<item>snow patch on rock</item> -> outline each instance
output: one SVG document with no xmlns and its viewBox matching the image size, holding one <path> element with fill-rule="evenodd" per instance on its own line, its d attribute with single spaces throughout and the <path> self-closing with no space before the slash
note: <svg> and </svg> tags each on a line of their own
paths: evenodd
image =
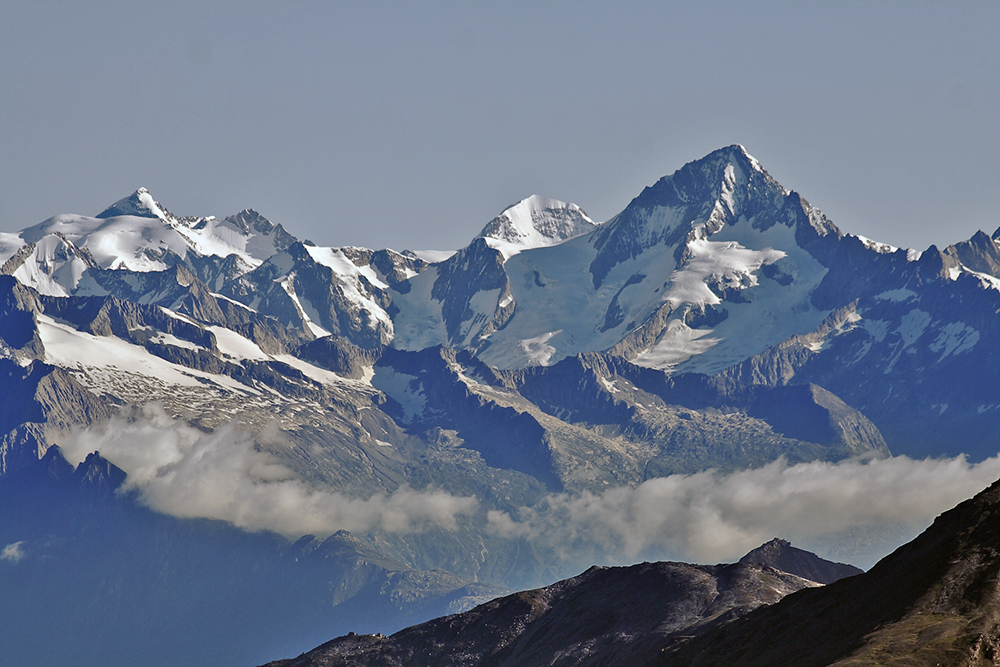
<svg viewBox="0 0 1000 667">
<path fill-rule="evenodd" d="M 942 327 L 937 338 L 929 345 L 929 349 L 935 352 L 942 352 L 938 362 L 943 360 L 950 355 L 957 355 L 971 350 L 980 340 L 980 332 L 963 322 L 953 322 Z"/>
<path fill-rule="evenodd" d="M 519 347 L 532 365 L 548 366 L 557 349 L 548 343 L 551 339 L 562 332 L 562 330 L 557 330 L 544 333 L 538 336 L 519 341 Z"/>
<path fill-rule="evenodd" d="M 392 368 L 379 366 L 375 368 L 375 373 L 371 381 L 372 386 L 381 391 L 398 403 L 403 411 L 405 421 L 410 422 L 424 413 L 427 403 L 427 399 L 422 385 L 417 377 L 397 371 Z"/>
</svg>

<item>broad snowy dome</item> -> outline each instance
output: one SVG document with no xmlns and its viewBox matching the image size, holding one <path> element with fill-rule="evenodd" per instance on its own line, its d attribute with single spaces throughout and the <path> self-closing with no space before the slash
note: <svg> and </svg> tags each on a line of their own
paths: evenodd
<svg viewBox="0 0 1000 667">
<path fill-rule="evenodd" d="M 486 239 L 489 245 L 501 251 L 508 258 L 524 249 L 554 245 L 597 229 L 597 225 L 578 205 L 533 195 L 508 207 L 484 227 L 478 236 Z"/>
</svg>

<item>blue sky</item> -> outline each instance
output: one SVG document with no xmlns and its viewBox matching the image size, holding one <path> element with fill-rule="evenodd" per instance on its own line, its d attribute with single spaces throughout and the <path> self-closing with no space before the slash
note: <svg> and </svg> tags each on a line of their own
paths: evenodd
<svg viewBox="0 0 1000 667">
<path fill-rule="evenodd" d="M 1000 226 L 996 199 L 1000 186 L 1000 3 L 993 0 L 939 2 L 392 2 L 69 2 L 0 0 L 0 231 L 15 231 L 61 212 L 93 214 L 142 185 L 176 215 L 227 215 L 248 206 L 321 245 L 452 249 L 462 246 L 505 206 L 533 193 L 580 204 L 597 220 L 609 219 L 654 180 L 721 146 L 740 142 L 786 187 L 799 191 L 844 230 L 902 246 L 945 245 Z"/>
</svg>

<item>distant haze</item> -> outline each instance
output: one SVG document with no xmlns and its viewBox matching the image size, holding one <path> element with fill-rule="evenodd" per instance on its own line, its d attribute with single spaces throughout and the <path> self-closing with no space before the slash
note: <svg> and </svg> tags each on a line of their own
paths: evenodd
<svg viewBox="0 0 1000 667">
<path fill-rule="evenodd" d="M 607 220 L 648 184 L 721 146 L 742 142 L 773 176 L 820 208 L 843 230 L 901 246 L 945 245 L 1000 226 L 995 200 L 1000 174 L 1000 4 L 992 0 L 941 3 L 643 2 L 185 2 L 99 1 L 79 3 L 9 1 L 0 6 L 0 231 L 16 231 L 60 212 L 94 214 L 143 185 L 176 215 L 227 215 L 250 206 L 298 236 L 323 245 L 452 249 L 462 246 L 505 206 L 534 193 L 580 204 L 594 220 Z"/>
</svg>

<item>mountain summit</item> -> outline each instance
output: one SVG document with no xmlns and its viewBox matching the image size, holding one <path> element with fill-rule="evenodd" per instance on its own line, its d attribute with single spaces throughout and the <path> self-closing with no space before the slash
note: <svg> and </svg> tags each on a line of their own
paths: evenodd
<svg viewBox="0 0 1000 667">
<path fill-rule="evenodd" d="M 174 218 L 153 198 L 146 188 L 141 187 L 131 195 L 116 202 L 95 217 L 103 219 L 121 216 L 130 216 L 156 218 L 166 221 Z"/>
<path fill-rule="evenodd" d="M 516 372 L 594 352 L 671 375 L 689 373 L 720 374 L 753 385 L 815 384 L 873 415 L 895 450 L 927 456 L 957 428 L 972 429 L 985 457 L 1000 432 L 1000 389 L 993 391 L 989 365 L 975 361 L 1000 335 L 995 318 L 962 313 L 972 303 L 976 312 L 992 312 L 1000 290 L 1000 245 L 985 233 L 949 248 L 914 253 L 845 234 L 804 198 L 782 186 L 741 145 L 731 145 L 691 162 L 646 188 L 612 219 L 597 226 L 578 206 L 533 195 L 501 211 L 469 245 L 443 261 L 427 262 L 412 254 L 357 248 L 322 248 L 302 243 L 251 209 L 226 218 L 174 218 L 142 188 L 94 217 L 61 214 L 16 234 L 0 235 L 2 270 L 41 293 L 53 296 L 113 296 L 160 304 L 162 287 L 153 276 L 182 265 L 212 292 L 295 330 L 307 339 L 336 335 L 365 350 L 384 346 L 411 352 L 442 345 L 464 350 L 495 369 Z M 978 378 L 963 388 L 948 380 L 954 377 Z M 910 417 L 937 413 L 932 424 Z"/>
<path fill-rule="evenodd" d="M 751 551 L 741 558 L 739 562 L 765 565 L 821 583 L 826 584 L 851 576 L 863 573 L 861 569 L 848 564 L 831 562 L 820 558 L 812 553 L 792 546 L 788 541 L 779 538 L 775 538 L 769 542 Z"/>
<path fill-rule="evenodd" d="M 864 665 L 947 665 L 955 667 L 994 665 L 1000 657 L 1000 552 L 996 547 L 1000 529 L 1000 480 L 974 498 L 941 515 L 923 534 L 880 561 L 867 573 L 834 578 L 825 587 L 756 561 L 761 557 L 789 551 L 790 545 L 779 538 L 747 554 L 736 565 L 694 566 L 676 563 L 646 563 L 626 568 L 593 568 L 574 578 L 541 589 L 522 592 L 487 603 L 460 615 L 446 617 L 403 630 L 389 637 L 349 635 L 331 641 L 296 658 L 269 663 L 269 667 L 296 667 L 424 664 L 429 656 L 435 665 L 542 665 L 687 667 L 795 665 L 801 667 Z M 838 565 L 797 549 L 796 559 L 830 571 Z"/>
<path fill-rule="evenodd" d="M 524 249 L 552 245 L 595 230 L 597 226 L 579 206 L 534 195 L 508 207 L 484 227 L 479 236 L 485 238 L 490 246 L 501 250 L 507 258 Z"/>
<path fill-rule="evenodd" d="M 795 333 L 813 330 L 825 316 L 809 299 L 826 271 L 814 252 L 824 237 L 840 238 L 840 232 L 819 212 L 781 186 L 740 146 L 731 146 L 689 164 L 647 188 L 619 214 L 593 231 L 555 246 L 522 252 L 505 263 L 516 311 L 502 330 L 490 334 L 488 347 L 480 353 L 491 364 L 505 369 L 554 363 L 564 357 L 590 351 L 610 351 L 640 365 L 662 369 L 716 372 Z"/>
</svg>

